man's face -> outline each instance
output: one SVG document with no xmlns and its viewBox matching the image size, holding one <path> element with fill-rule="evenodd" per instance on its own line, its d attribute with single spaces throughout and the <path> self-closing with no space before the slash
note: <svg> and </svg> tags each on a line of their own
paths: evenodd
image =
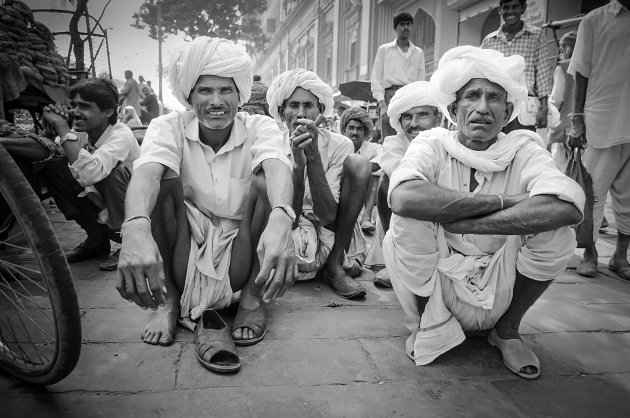
<svg viewBox="0 0 630 418">
<path fill-rule="evenodd" d="M 559 48 L 559 53 L 560 59 L 564 60 L 569 59 L 572 57 L 573 51 L 574 50 L 573 46 L 572 46 L 568 44 L 561 44 Z"/>
<path fill-rule="evenodd" d="M 500 8 L 500 13 L 502 17 L 504 22 L 509 25 L 513 25 L 517 23 L 521 20 L 521 17 L 524 12 L 526 7 L 521 6 L 520 0 L 510 0 L 503 3 Z"/>
<path fill-rule="evenodd" d="M 95 102 L 85 100 L 79 95 L 77 95 L 71 99 L 71 107 L 73 114 L 74 123 L 73 124 L 74 129 L 79 132 L 88 132 L 92 130 L 100 128 L 109 123 L 109 118 L 113 113 L 113 109 L 103 110 L 100 109 Z"/>
<path fill-rule="evenodd" d="M 192 105 L 197 117 L 202 125 L 210 129 L 223 129 L 229 126 L 233 121 L 238 110 L 239 98 L 237 87 L 231 77 L 222 77 L 214 75 L 202 75 L 197 81 L 191 92 L 189 99 Z"/>
<path fill-rule="evenodd" d="M 300 87 L 297 87 L 294 91 L 285 101 L 285 104 L 281 112 L 283 118 L 289 131 L 292 132 L 296 129 L 298 125 L 297 120 L 302 119 L 309 119 L 315 121 L 320 113 L 319 102 L 316 96 L 311 92 Z"/>
<path fill-rule="evenodd" d="M 407 22 L 402 22 L 397 25 L 395 29 L 396 30 L 397 38 L 403 40 L 407 40 L 413 27 L 413 23 L 409 21 L 405 21 Z"/>
<path fill-rule="evenodd" d="M 458 100 L 448 107 L 452 118 L 456 120 L 460 141 L 465 145 L 474 150 L 485 150 L 495 141 L 498 134 L 507 122 L 513 110 L 513 103 L 507 103 L 507 93 L 501 86 L 486 79 L 475 78 L 464 85 L 457 94 Z"/>
<path fill-rule="evenodd" d="M 417 106 L 405 112 L 401 115 L 400 120 L 405 135 L 409 141 L 412 141 L 420 131 L 428 130 L 436 127 L 439 123 L 439 117 L 440 113 L 434 108 L 431 106 Z"/>
<path fill-rule="evenodd" d="M 344 135 L 350 139 L 353 143 L 356 149 L 360 148 L 363 143 L 366 131 L 365 126 L 359 121 L 355 119 L 351 119 L 347 124 L 344 133 Z"/>
</svg>

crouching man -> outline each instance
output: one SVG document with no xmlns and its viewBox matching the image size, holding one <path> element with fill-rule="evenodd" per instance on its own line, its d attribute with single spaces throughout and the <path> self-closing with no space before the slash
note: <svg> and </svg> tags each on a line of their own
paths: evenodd
<svg viewBox="0 0 630 418">
<path fill-rule="evenodd" d="M 564 269 L 575 251 L 574 233 L 568 225 L 580 222 L 585 198 L 580 187 L 558 170 L 538 135 L 527 130 L 517 130 L 505 135 L 500 130 L 516 116 L 527 95 L 523 72 L 525 64 L 521 56 L 504 57 L 500 52 L 462 45 L 445 52 L 431 80 L 437 105 L 457 127 L 456 131 L 433 130 L 419 134 L 409 147 L 400 165 L 392 174 L 388 198 L 393 212 L 389 229 L 383 244 L 386 266 L 396 294 L 408 317 L 407 327 L 413 332 L 406 344 L 407 354 L 419 365 L 425 365 L 465 340 L 464 331 L 491 330 L 487 340 L 500 350 L 507 369 L 526 379 L 536 379 L 540 373 L 540 363 L 535 354 L 520 340 L 519 329 L 522 317 L 549 285 Z"/>
<path fill-rule="evenodd" d="M 125 202 L 126 219 L 123 225 L 118 290 L 122 296 L 143 308 L 157 310 L 141 335 L 145 343 L 167 345 L 172 343 L 178 318 L 183 325 L 195 331 L 198 362 L 214 372 L 236 372 L 241 364 L 234 345 L 252 345 L 262 340 L 266 332 L 266 320 L 261 305 L 283 294 L 293 281 L 295 262 L 291 232 L 294 219 L 290 205 L 292 197 L 291 167 L 281 133 L 276 123 L 268 117 L 237 112 L 239 106 L 248 101 L 252 85 L 251 60 L 243 47 L 221 38 L 198 37 L 175 55 L 169 70 L 169 80 L 175 96 L 187 110 L 158 117 L 152 121 L 147 131 Z M 242 290 L 239 309 L 230 331 L 216 310 L 233 304 L 238 290 Z"/>
<path fill-rule="evenodd" d="M 364 157 L 355 153 L 352 141 L 346 137 L 318 127 L 316 122 L 331 115 L 333 107 L 332 89 L 313 72 L 301 69 L 296 69 L 281 74 L 272 81 L 267 94 L 270 114 L 280 123 L 286 125 L 285 140 L 290 147 L 293 163 L 293 209 L 300 219 L 294 225 L 295 229 L 293 233 L 300 274 L 298 280 L 306 280 L 314 277 L 320 270 L 323 281 L 331 285 L 337 294 L 345 298 L 357 298 L 366 296 L 365 288 L 352 278 L 361 274 L 366 252 L 366 243 L 357 220 L 365 199 L 370 175 L 370 162 Z"/>
</svg>

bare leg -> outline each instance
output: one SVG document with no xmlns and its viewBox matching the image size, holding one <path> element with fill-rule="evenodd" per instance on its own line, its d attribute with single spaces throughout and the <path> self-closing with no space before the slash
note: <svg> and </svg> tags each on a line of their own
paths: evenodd
<svg viewBox="0 0 630 418">
<path fill-rule="evenodd" d="M 372 222 L 372 217 L 373 209 L 376 203 L 377 198 L 377 194 L 379 182 L 379 177 L 372 175 L 370 175 L 367 193 L 365 203 L 363 215 L 361 221 L 361 227 L 367 226 L 371 226 L 370 230 L 372 233 L 374 229 L 374 225 Z"/>
<path fill-rule="evenodd" d="M 613 261 L 616 266 L 620 268 L 627 268 L 630 264 L 627 259 L 627 253 L 630 241 L 630 235 L 628 235 L 618 232 L 618 235 L 615 252 L 613 256 Z"/>
<path fill-rule="evenodd" d="M 387 203 L 387 196 L 389 185 L 389 178 L 386 174 L 382 174 L 378 185 L 377 202 L 377 208 L 381 222 L 383 226 L 384 232 L 388 232 L 392 212 L 390 208 Z"/>
<path fill-rule="evenodd" d="M 166 306 L 157 310 L 143 331 L 142 338 L 146 343 L 153 344 L 168 345 L 172 343 L 180 310 L 180 296 L 184 286 L 190 248 L 190 233 L 186 217 L 183 193 L 183 186 L 180 179 L 162 180 L 156 205 L 151 217 L 153 235 L 163 260 L 166 285 L 167 291 Z"/>
<path fill-rule="evenodd" d="M 519 328 L 523 317 L 527 311 L 549 286 L 552 280 L 544 281 L 539 281 L 528 278 L 517 271 L 514 285 L 512 302 L 507 310 L 501 317 L 494 328 L 499 338 L 506 340 L 514 339 L 521 340 L 519 332 Z M 525 366 L 520 373 L 530 374 L 534 374 L 538 371 L 532 366 Z"/>
<path fill-rule="evenodd" d="M 337 217 L 334 223 L 325 227 L 335 232 L 335 241 L 325 267 L 328 276 L 337 293 L 343 296 L 343 293 L 353 294 L 358 292 L 365 296 L 365 290 L 348 275 L 343 266 L 344 252 L 350 241 L 353 229 L 366 196 L 370 173 L 370 166 L 369 161 L 360 155 L 352 154 L 344 160 L 340 197 L 337 213 Z"/>
<path fill-rule="evenodd" d="M 595 242 L 593 242 L 584 248 L 583 259 L 579 264 L 576 269 L 577 273 L 583 276 L 588 277 L 596 277 L 598 273 L 598 252 L 596 248 Z"/>
</svg>

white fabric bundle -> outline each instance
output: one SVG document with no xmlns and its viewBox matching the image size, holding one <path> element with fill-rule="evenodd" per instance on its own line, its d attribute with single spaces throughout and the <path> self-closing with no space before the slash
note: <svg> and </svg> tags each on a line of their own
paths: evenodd
<svg viewBox="0 0 630 418">
<path fill-rule="evenodd" d="M 284 124 L 279 113 L 279 108 L 287 98 L 291 96 L 296 88 L 300 87 L 313 93 L 324 107 L 323 115 L 326 117 L 332 117 L 334 104 L 332 96 L 332 90 L 330 86 L 325 83 L 313 72 L 300 68 L 282 73 L 272 80 L 267 92 L 267 101 L 269 105 L 269 114 L 280 124 Z"/>
<path fill-rule="evenodd" d="M 418 81 L 408 84 L 397 90 L 392 98 L 388 107 L 387 113 L 389 117 L 390 124 L 398 133 L 402 133 L 403 129 L 400 120 L 401 115 L 414 107 L 423 106 L 431 106 L 438 107 L 437 103 L 429 82 L 423 81 Z"/>
<path fill-rule="evenodd" d="M 437 68 L 430 81 L 437 103 L 444 114 L 452 123 L 456 123 L 448 113 L 447 106 L 456 101 L 456 93 L 473 78 L 484 78 L 501 86 L 508 92 L 507 101 L 514 104 L 514 111 L 510 117 L 510 121 L 516 118 L 528 94 L 524 76 L 525 62 L 523 56 L 515 55 L 507 57 L 498 51 L 470 46 L 458 46 L 447 51 L 440 60 Z"/>
<path fill-rule="evenodd" d="M 232 78 L 239 92 L 239 105 L 246 103 L 250 97 L 253 80 L 252 62 L 243 45 L 236 44 L 225 39 L 202 36 L 187 44 L 173 55 L 169 67 L 169 81 L 174 95 L 180 103 L 188 109 L 192 109 L 192 105 L 188 101 L 191 91 L 201 75 L 212 75 Z"/>
</svg>

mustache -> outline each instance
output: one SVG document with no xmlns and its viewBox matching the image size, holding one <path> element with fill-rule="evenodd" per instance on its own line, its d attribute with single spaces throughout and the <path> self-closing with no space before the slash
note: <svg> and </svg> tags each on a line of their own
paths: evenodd
<svg viewBox="0 0 630 418">
<path fill-rule="evenodd" d="M 488 123 L 490 124 L 494 122 L 494 118 L 493 118 L 490 116 L 474 116 L 469 119 L 468 122 L 477 123 L 479 122 L 484 123 Z"/>
</svg>

